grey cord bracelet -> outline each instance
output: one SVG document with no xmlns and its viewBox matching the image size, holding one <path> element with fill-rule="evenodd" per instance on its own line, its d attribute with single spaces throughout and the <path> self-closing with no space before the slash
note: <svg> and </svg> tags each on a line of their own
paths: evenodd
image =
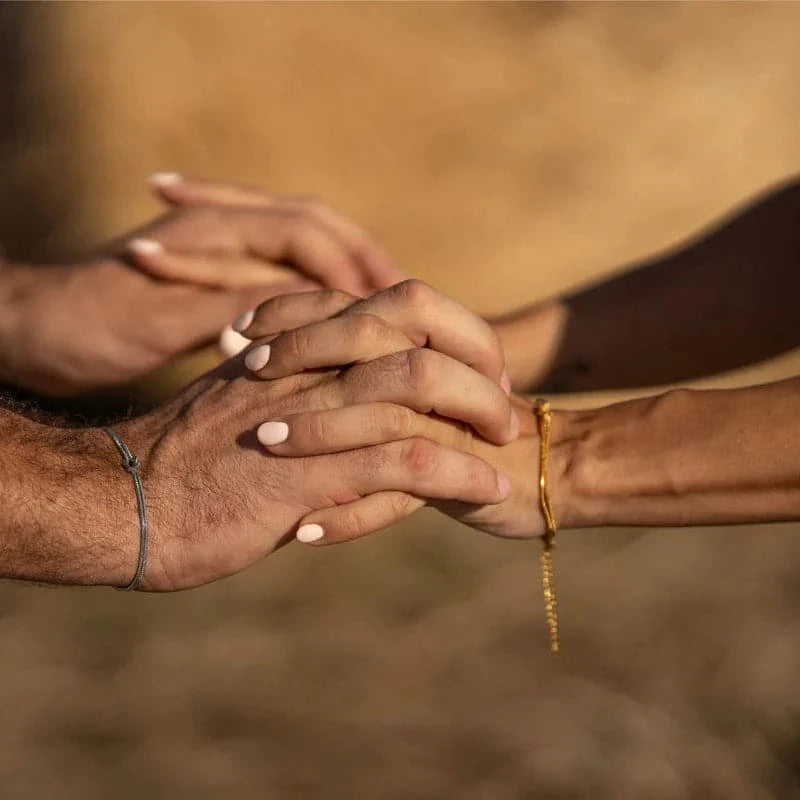
<svg viewBox="0 0 800 800">
<path fill-rule="evenodd" d="M 132 476 L 137 503 L 140 534 L 139 554 L 137 568 L 134 576 L 130 583 L 123 587 L 116 587 L 121 591 L 133 591 L 139 588 L 144 577 L 147 561 L 149 535 L 147 514 L 143 486 L 139 472 L 140 463 L 137 457 L 133 455 L 118 433 L 111 427 L 102 428 L 110 437 L 116 446 L 122 458 L 121 466 Z"/>
</svg>

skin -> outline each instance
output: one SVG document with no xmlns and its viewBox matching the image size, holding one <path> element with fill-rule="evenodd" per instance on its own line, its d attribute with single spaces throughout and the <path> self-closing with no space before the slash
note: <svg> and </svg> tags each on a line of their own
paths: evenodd
<svg viewBox="0 0 800 800">
<path fill-rule="evenodd" d="M 552 385 L 570 389 L 609 388 L 683 379 L 774 355 L 800 343 L 796 312 L 800 251 L 800 187 L 790 183 L 686 247 L 629 273 L 568 298 L 549 302 L 492 322 L 504 348 L 507 366 L 515 386 Z M 778 383 L 721 392 L 682 390 L 583 412 L 554 412 L 549 467 L 551 497 L 560 528 L 611 525 L 704 525 L 800 519 L 800 381 L 799 377 Z M 512 491 L 505 502 L 473 514 L 449 503 L 445 510 L 479 528 L 506 536 L 540 536 L 544 527 L 533 488 L 539 469 L 538 441 L 530 410 L 522 399 L 514 398 L 521 421 L 521 437 L 506 446 L 488 445 L 470 430 L 459 433 L 456 445 L 487 460 L 510 477 Z M 283 456 L 348 450 L 387 439 L 373 433 L 387 430 L 381 419 L 398 411 L 381 405 L 317 412 L 279 420 L 265 446 Z M 399 519 L 388 501 L 376 496 L 312 513 L 303 522 L 297 537 L 319 545 L 363 537 Z M 261 336 L 274 329 L 312 324 L 312 297 L 289 296 L 262 305 L 249 319 L 244 336 Z M 453 430 L 423 419 L 416 408 L 391 435 L 424 435 L 435 441 L 453 443 Z M 336 311 L 344 316 L 352 309 L 381 314 L 369 299 Z M 318 350 L 319 360 L 337 363 L 331 346 Z M 425 504 L 418 497 L 403 513 Z"/>
<path fill-rule="evenodd" d="M 200 585 L 242 570 L 291 539 L 299 522 L 313 510 L 347 505 L 367 496 L 394 498 L 395 513 L 402 513 L 414 496 L 461 503 L 472 510 L 503 501 L 511 490 L 507 478 L 464 447 L 450 446 L 416 435 L 346 452 L 288 459 L 265 451 L 256 438 L 261 425 L 268 418 L 378 403 L 450 415 L 449 429 L 465 432 L 470 421 L 499 446 L 513 441 L 518 433 L 509 398 L 497 380 L 504 368 L 500 347 L 490 327 L 480 320 L 451 341 L 439 336 L 469 312 L 417 282 L 407 282 L 375 296 L 374 304 L 396 319 L 394 324 L 369 313 L 352 313 L 342 318 L 336 337 L 353 357 L 346 365 L 292 374 L 305 360 L 312 342 L 290 330 L 270 341 L 275 358 L 257 379 L 243 364 L 252 349 L 195 382 L 170 402 L 148 414 L 119 424 L 116 428 L 140 461 L 152 532 L 150 555 L 143 590 L 171 591 Z M 8 411 L 0 412 L 3 435 L 0 455 L 6 510 L 0 531 L 0 576 L 58 583 L 124 585 L 130 580 L 137 559 L 138 531 L 132 487 L 108 436 L 98 429 L 71 430 L 39 424 Z M 440 342 L 442 353 L 416 346 L 414 339 Z M 453 356 L 467 351 L 475 354 L 475 369 Z M 442 383 L 442 373 L 453 377 Z"/>
<path fill-rule="evenodd" d="M 186 181 L 157 189 L 175 208 L 147 225 L 109 244 L 84 262 L 68 265 L 35 266 L 0 262 L 0 302 L 4 310 L 0 326 L 0 381 L 49 395 L 64 395 L 122 384 L 141 376 L 218 337 L 220 330 L 238 313 L 275 294 L 325 285 L 361 293 L 387 286 L 403 277 L 384 250 L 354 223 L 318 202 L 273 197 L 268 202 L 215 205 L 212 197 L 225 191 L 227 197 L 244 190 L 229 185 Z M 221 280 L 200 280 L 211 269 Z M 180 279 L 184 272 L 193 282 Z"/>
</svg>

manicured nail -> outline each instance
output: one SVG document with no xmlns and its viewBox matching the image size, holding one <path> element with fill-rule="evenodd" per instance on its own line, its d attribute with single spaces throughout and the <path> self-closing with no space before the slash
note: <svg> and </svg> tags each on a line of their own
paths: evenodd
<svg viewBox="0 0 800 800">
<path fill-rule="evenodd" d="M 149 183 L 158 187 L 163 187 L 177 184 L 183 182 L 183 177 L 180 173 L 174 172 L 157 172 L 150 175 L 148 179 Z"/>
<path fill-rule="evenodd" d="M 134 253 L 140 255 L 153 255 L 161 253 L 164 251 L 163 245 L 157 241 L 143 238 L 137 238 L 132 240 L 128 244 L 128 248 Z"/>
<path fill-rule="evenodd" d="M 510 489 L 510 480 L 506 475 L 502 473 L 497 473 L 497 483 L 498 489 L 502 497 L 504 498 L 508 496 Z"/>
<path fill-rule="evenodd" d="M 244 361 L 247 368 L 254 372 L 262 369 L 269 363 L 271 347 L 266 344 L 255 347 L 246 354 Z"/>
<path fill-rule="evenodd" d="M 235 356 L 252 344 L 251 340 L 243 336 L 237 332 L 229 325 L 222 332 L 218 342 L 218 346 L 224 356 L 228 358 Z"/>
<path fill-rule="evenodd" d="M 516 440 L 518 438 L 520 430 L 520 422 L 519 417 L 515 410 L 512 408 L 510 419 L 510 431 L 512 438 L 512 440 Z"/>
<path fill-rule="evenodd" d="M 244 312 L 236 318 L 232 325 L 233 330 L 240 334 L 249 327 L 253 320 L 255 313 L 255 309 L 251 309 Z"/>
<path fill-rule="evenodd" d="M 279 421 L 270 421 L 261 424 L 257 430 L 257 437 L 260 443 L 265 446 L 270 446 L 280 444 L 288 439 L 289 427 L 287 423 Z"/>
<path fill-rule="evenodd" d="M 303 543 L 309 543 L 317 541 L 323 537 L 324 533 L 323 529 L 320 525 L 311 523 L 313 524 L 306 524 L 299 527 L 296 533 L 297 540 Z"/>
<path fill-rule="evenodd" d="M 500 380 L 500 384 L 503 389 L 508 396 L 511 392 L 511 381 L 507 371 L 504 370 Z"/>
</svg>

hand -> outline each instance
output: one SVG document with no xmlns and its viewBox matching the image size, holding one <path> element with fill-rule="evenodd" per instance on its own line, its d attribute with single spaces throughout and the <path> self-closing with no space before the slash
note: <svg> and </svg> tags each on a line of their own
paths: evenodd
<svg viewBox="0 0 800 800">
<path fill-rule="evenodd" d="M 444 354 L 416 347 L 408 334 L 374 315 L 351 313 L 333 321 L 338 326 L 287 332 L 272 339 L 269 363 L 260 365 L 259 380 L 235 358 L 189 387 L 174 402 L 117 428 L 144 465 L 145 492 L 151 509 L 152 549 L 144 589 L 170 590 L 199 585 L 243 569 L 291 538 L 298 523 L 314 510 L 350 504 L 362 497 L 379 497 L 399 515 L 418 497 L 467 503 L 472 510 L 504 500 L 509 490 L 506 478 L 475 455 L 414 435 L 399 440 L 390 433 L 402 426 L 405 416 L 385 416 L 376 421 L 388 428 L 372 432 L 392 441 L 347 452 L 289 459 L 265 451 L 261 443 L 275 436 L 274 420 L 316 411 L 385 405 L 392 408 L 436 409 L 450 418 L 473 424 L 496 442 L 510 442 L 516 434 L 507 396 L 494 380 Z M 444 344 L 448 349 L 474 351 L 483 371 L 497 377 L 504 369 L 494 342 L 481 327 Z M 280 376 L 314 355 L 321 334 L 342 349 L 330 355 L 349 366 Z M 418 320 L 414 335 L 437 339 L 438 315 L 433 315 L 430 325 Z M 413 282 L 404 289 L 391 289 L 402 318 L 400 297 L 422 293 Z M 120 584 L 131 576 L 113 575 Z M 259 352 L 255 347 L 244 358 Z"/>
<path fill-rule="evenodd" d="M 175 212 L 136 232 L 129 248 L 135 265 L 156 277 L 229 289 L 237 289 L 296 278 L 297 273 L 325 287 L 340 289 L 359 295 L 369 294 L 403 280 L 405 276 L 383 246 L 349 218 L 314 198 L 273 195 L 255 187 L 219 182 L 187 179 L 172 172 L 152 176 L 151 182 L 158 195 L 175 208 Z"/>
<path fill-rule="evenodd" d="M 327 283 L 359 290 L 399 275 L 388 256 L 366 238 L 358 239 L 358 227 L 321 206 L 301 206 L 300 201 L 245 202 L 248 190 L 188 181 L 163 190 L 184 198 L 187 204 L 103 248 L 100 256 L 82 264 L 46 268 L 0 265 L 0 299 L 4 300 L 4 317 L 0 324 L 0 377 L 7 382 L 47 394 L 67 394 L 125 383 L 160 367 L 172 359 L 217 338 L 224 326 L 240 311 L 280 292 L 303 290 L 317 285 L 272 262 L 287 262 Z M 231 201 L 233 191 L 242 193 L 237 206 L 190 205 L 202 198 Z M 331 218 L 350 235 L 329 233 L 316 218 Z M 205 285 L 165 282 L 163 278 L 199 278 L 205 270 Z M 131 269 L 125 261 L 131 258 L 153 275 Z"/>
<path fill-rule="evenodd" d="M 478 437 L 468 428 L 426 413 L 431 409 L 417 406 L 409 408 L 386 402 L 310 411 L 273 420 L 269 436 L 261 436 L 262 443 L 273 454 L 294 457 L 347 451 L 411 437 L 422 437 L 448 447 L 478 455 L 508 476 L 512 487 L 507 499 L 499 504 L 478 508 L 456 503 L 432 503 L 455 518 L 493 534 L 515 537 L 534 537 L 543 534 L 543 520 L 538 504 L 539 437 L 530 401 L 512 396 L 512 404 L 521 423 L 519 438 L 508 443 L 494 439 L 495 444 Z M 416 314 L 410 314 L 396 298 L 408 283 L 363 301 L 327 292 L 286 295 L 267 302 L 243 319 L 242 333 L 251 338 L 267 336 L 296 325 L 306 326 L 277 338 L 279 350 L 258 373 L 265 376 L 284 375 L 300 369 L 334 365 L 337 352 L 344 363 L 349 357 L 340 331 L 348 315 L 370 313 L 408 330 L 418 345 L 423 339 L 432 347 L 445 347 L 454 356 L 471 360 L 476 368 L 500 363 L 495 338 L 485 332 L 486 323 L 422 284 L 411 282 L 411 293 L 416 295 Z M 409 496 L 401 506 L 393 493 L 380 493 L 332 508 L 316 511 L 304 519 L 301 527 L 305 540 L 325 544 L 354 539 L 380 529 L 423 506 L 426 500 Z M 569 451 L 569 439 L 561 435 L 563 417 L 555 414 L 551 440 L 551 496 L 558 515 L 562 509 L 560 489 Z M 287 358 L 283 352 L 287 335 L 299 348 L 306 358 Z M 453 385 L 453 379 L 442 370 L 430 377 L 441 387 Z M 480 408 L 471 408 L 469 417 L 462 415 L 480 433 Z M 493 343 L 484 353 L 474 348 L 472 331 L 480 331 L 479 340 Z M 429 321 L 424 336 L 416 326 L 421 318 Z M 250 360 L 257 366 L 258 347 L 251 350 Z"/>
</svg>

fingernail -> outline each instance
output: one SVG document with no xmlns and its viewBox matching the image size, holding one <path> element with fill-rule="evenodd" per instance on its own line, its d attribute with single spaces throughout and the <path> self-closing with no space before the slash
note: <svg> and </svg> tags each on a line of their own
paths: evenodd
<svg viewBox="0 0 800 800">
<path fill-rule="evenodd" d="M 317 541 L 323 537 L 324 533 L 323 529 L 320 525 L 311 523 L 313 524 L 306 524 L 299 527 L 296 533 L 296 539 L 303 543 L 309 543 Z"/>
<path fill-rule="evenodd" d="M 174 185 L 183 181 L 183 177 L 180 173 L 174 172 L 157 172 L 150 175 L 148 179 L 150 184 L 160 187 Z"/>
<path fill-rule="evenodd" d="M 264 368 L 269 363 L 271 347 L 267 344 L 255 347 L 246 354 L 244 361 L 246 367 L 252 371 L 258 371 Z"/>
<path fill-rule="evenodd" d="M 511 411 L 510 424 L 510 430 L 513 441 L 517 439 L 520 431 L 520 423 L 519 418 L 515 410 L 513 408 Z"/>
<path fill-rule="evenodd" d="M 501 387 L 508 396 L 511 392 L 511 381 L 509 376 L 506 370 L 504 370 L 500 380 Z"/>
<path fill-rule="evenodd" d="M 235 356 L 252 344 L 252 341 L 233 330 L 232 326 L 227 326 L 221 333 L 218 344 L 219 348 L 224 356 L 228 358 Z"/>
<path fill-rule="evenodd" d="M 282 443 L 288 438 L 289 431 L 289 427 L 287 423 L 278 421 L 270 421 L 261 424 L 257 430 L 257 437 L 260 443 L 265 446 L 270 446 Z"/>
<path fill-rule="evenodd" d="M 157 241 L 143 238 L 137 238 L 132 240 L 128 244 L 128 248 L 134 253 L 142 255 L 152 255 L 164 252 L 164 246 Z"/>
<path fill-rule="evenodd" d="M 510 491 L 510 480 L 506 475 L 502 473 L 497 473 L 497 483 L 498 489 L 500 493 L 503 498 L 507 497 Z"/>
<path fill-rule="evenodd" d="M 238 316 L 232 325 L 233 330 L 240 334 L 249 327 L 253 320 L 255 313 L 255 309 L 251 309 L 244 312 Z"/>
</svg>

